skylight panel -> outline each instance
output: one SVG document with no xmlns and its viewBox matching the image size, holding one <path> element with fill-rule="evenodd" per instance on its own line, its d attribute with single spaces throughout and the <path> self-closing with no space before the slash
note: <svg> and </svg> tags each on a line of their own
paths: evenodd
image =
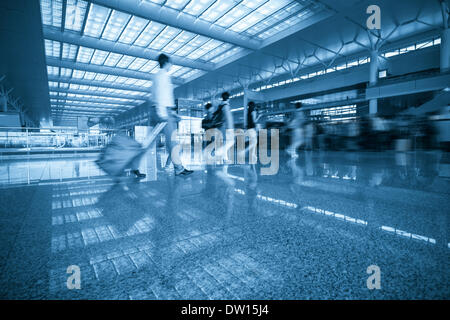
<svg viewBox="0 0 450 320">
<path fill-rule="evenodd" d="M 73 70 L 71 69 L 65 68 L 61 68 L 60 72 L 60 76 L 63 77 L 71 77 L 72 75 Z"/>
<path fill-rule="evenodd" d="M 120 36 L 119 40 L 117 41 L 128 44 L 132 44 L 141 33 L 142 31 L 146 26 L 149 22 L 148 20 L 135 16 L 133 16 L 124 30 Z"/>
<path fill-rule="evenodd" d="M 257 11 L 253 11 L 253 12 L 248 15 L 248 16 L 234 24 L 230 27 L 230 30 L 240 33 L 257 23 L 265 18 L 265 16 Z"/>
<path fill-rule="evenodd" d="M 74 78 L 78 79 L 82 79 L 84 77 L 85 71 L 78 70 L 74 70 L 72 76 Z"/>
<path fill-rule="evenodd" d="M 257 36 L 257 37 L 261 39 L 265 39 L 270 37 L 274 35 L 278 32 L 279 32 L 277 28 L 276 30 L 276 26 L 273 28 L 269 29 L 262 33 Z"/>
<path fill-rule="evenodd" d="M 41 9 L 41 13 L 42 23 L 45 25 L 52 25 L 52 1 L 50 0 L 41 0 L 40 3 Z"/>
<path fill-rule="evenodd" d="M 177 35 L 166 47 L 164 47 L 163 51 L 170 54 L 174 52 L 186 43 L 190 41 L 191 39 L 195 37 L 195 34 L 185 31 L 183 31 Z"/>
<path fill-rule="evenodd" d="M 172 73 L 173 78 L 174 77 L 178 77 L 187 72 L 191 71 L 193 69 L 186 67 L 181 67 L 180 69 L 175 72 Z"/>
<path fill-rule="evenodd" d="M 99 65 L 103 65 L 103 64 L 109 53 L 109 52 L 101 50 L 96 49 L 92 57 L 91 62 L 93 64 Z"/>
<path fill-rule="evenodd" d="M 63 59 L 73 60 L 75 59 L 78 47 L 77 45 L 67 44 L 68 43 L 63 43 L 62 58 Z"/>
<path fill-rule="evenodd" d="M 117 64 L 116 67 L 123 68 L 128 68 L 128 66 L 137 58 L 130 56 L 126 56 L 124 55 Z"/>
<path fill-rule="evenodd" d="M 238 4 L 238 1 L 234 0 L 218 0 L 211 6 L 202 14 L 201 13 L 200 18 L 204 20 L 212 23 L 214 22 L 221 17 L 226 13 L 232 8 Z"/>
<path fill-rule="evenodd" d="M 153 2 L 153 3 L 161 5 L 161 4 L 165 2 L 165 0 L 142 0 L 145 2 Z"/>
<path fill-rule="evenodd" d="M 85 89 L 91 92 L 105 92 L 109 89 L 103 87 L 91 86 L 89 86 L 89 87 Z M 98 99 L 102 99 L 105 97 L 100 97 L 102 96 L 98 97 Z"/>
<path fill-rule="evenodd" d="M 188 43 L 186 44 L 175 52 L 176 55 L 184 57 L 185 56 L 197 48 L 197 47 L 192 44 L 192 43 Z"/>
<path fill-rule="evenodd" d="M 122 31 L 125 27 L 131 16 L 128 14 L 119 11 L 113 10 L 105 28 L 104 32 L 103 30 L 102 38 L 107 40 L 116 41 L 119 37 Z"/>
<path fill-rule="evenodd" d="M 221 54 L 226 51 L 231 49 L 233 47 L 231 44 L 227 43 L 223 43 L 223 44 L 212 50 L 201 57 L 202 59 L 207 61 Z"/>
<path fill-rule="evenodd" d="M 46 56 L 52 56 L 53 52 L 53 44 L 51 40 L 49 40 L 45 39 L 44 43 L 45 47 L 45 52 Z"/>
<path fill-rule="evenodd" d="M 141 58 L 136 58 L 128 67 L 128 69 L 134 70 L 138 70 L 149 60 Z"/>
<path fill-rule="evenodd" d="M 77 84 L 70 84 L 69 87 L 69 89 L 74 90 L 78 90 L 79 89 L 79 85 Z"/>
<path fill-rule="evenodd" d="M 59 74 L 59 68 L 57 67 L 51 66 L 47 66 L 47 69 L 48 75 L 58 76 Z"/>
<path fill-rule="evenodd" d="M 288 5 L 291 1 L 289 0 L 277 0 L 275 1 L 270 1 L 258 8 L 256 11 L 264 15 L 270 15 L 274 13 L 280 9 Z"/>
<path fill-rule="evenodd" d="M 183 12 L 194 16 L 197 16 L 204 12 L 215 0 L 201 0 L 197 1 L 191 1 L 183 10 Z"/>
<path fill-rule="evenodd" d="M 182 75 L 181 78 L 186 79 L 190 78 L 194 76 L 200 72 L 199 70 L 194 70 L 196 69 L 192 70 Z"/>
<path fill-rule="evenodd" d="M 115 82 L 118 83 L 122 84 L 123 83 L 127 80 L 127 78 L 122 76 L 119 76 L 116 80 Z"/>
<path fill-rule="evenodd" d="M 41 0 L 41 3 L 42 21 L 44 25 L 51 25 L 51 26 L 60 28 L 61 27 L 62 19 L 62 0 Z"/>
<path fill-rule="evenodd" d="M 149 87 L 152 85 L 152 82 L 147 80 L 137 80 L 135 84 L 136 86 Z"/>
<path fill-rule="evenodd" d="M 283 30 L 287 27 L 292 26 L 300 22 L 302 20 L 298 18 L 300 17 L 295 16 L 286 20 L 278 25 L 279 27 L 278 31 Z"/>
<path fill-rule="evenodd" d="M 263 31 L 268 28 L 274 24 L 278 22 L 275 18 L 271 17 L 267 17 L 251 27 L 245 32 L 251 36 L 255 35 L 258 33 Z"/>
<path fill-rule="evenodd" d="M 103 74 L 98 73 L 95 77 L 94 80 L 99 81 L 104 81 L 107 77 L 109 75 Z"/>
<path fill-rule="evenodd" d="M 253 10 L 270 1 L 272 0 L 243 0 L 242 3 L 242 5 L 246 5 L 244 6 L 248 7 Z"/>
<path fill-rule="evenodd" d="M 152 40 L 163 30 L 165 26 L 156 22 L 152 21 L 146 26 L 144 30 L 133 44 L 143 47 L 147 47 Z"/>
<path fill-rule="evenodd" d="M 242 50 L 242 49 L 238 47 L 234 47 L 234 48 L 223 53 L 216 57 L 212 60 L 213 63 L 217 63 L 233 55 L 238 53 L 238 52 Z"/>
<path fill-rule="evenodd" d="M 195 2 L 197 1 L 185 0 L 167 0 L 164 4 L 164 6 L 170 7 L 177 10 L 180 10 L 185 7 L 187 3 L 191 1 L 191 2 Z"/>
<path fill-rule="evenodd" d="M 208 50 L 202 47 L 200 47 L 186 56 L 190 59 L 197 59 L 202 56 L 206 53 L 208 52 Z"/>
<path fill-rule="evenodd" d="M 128 85 L 132 85 L 136 83 L 137 81 L 137 79 L 130 78 L 126 78 L 128 79 L 125 79 L 124 84 Z"/>
<path fill-rule="evenodd" d="M 90 60 L 95 50 L 91 48 L 81 47 L 80 46 L 78 53 L 76 61 L 79 62 L 85 63 L 89 63 Z"/>
<path fill-rule="evenodd" d="M 182 30 L 173 27 L 167 26 L 150 44 L 148 47 L 152 49 L 159 50 L 165 46 L 168 42 L 175 38 L 175 36 Z"/>
<path fill-rule="evenodd" d="M 46 38 L 45 43 L 45 48 L 46 56 L 54 57 L 59 58 L 60 54 L 60 42 L 56 41 L 48 40 Z"/>
<path fill-rule="evenodd" d="M 290 15 L 292 14 L 292 5 L 289 5 L 287 9 L 280 10 L 276 12 L 271 15 L 270 14 L 271 18 L 272 18 L 277 21 L 280 21 L 286 18 Z"/>
<path fill-rule="evenodd" d="M 168 73 L 172 75 L 174 75 L 172 74 L 178 71 L 182 68 L 181 66 L 173 65 L 170 69 Z"/>
<path fill-rule="evenodd" d="M 110 53 L 104 63 L 104 65 L 109 66 L 115 66 L 118 62 L 123 56 L 122 54 L 112 53 Z"/>
<path fill-rule="evenodd" d="M 99 38 L 102 32 L 107 19 L 108 19 L 111 9 L 98 5 L 92 4 L 88 16 L 85 28 L 85 35 L 93 37 Z"/>
<path fill-rule="evenodd" d="M 65 22 L 65 29 L 77 31 L 81 31 L 88 3 L 83 0 L 67 0 Z"/>
<path fill-rule="evenodd" d="M 218 20 L 214 23 L 225 28 L 229 27 L 247 15 L 253 10 L 243 5 L 238 5 L 231 10 L 223 16 Z"/>
<path fill-rule="evenodd" d="M 84 79 L 89 80 L 93 80 L 96 74 L 92 72 L 86 72 L 84 76 Z"/>
<path fill-rule="evenodd" d="M 143 65 L 139 71 L 145 72 L 149 72 L 153 70 L 158 64 L 156 61 L 149 61 L 147 62 Z"/>
<path fill-rule="evenodd" d="M 118 77 L 119 76 L 110 75 L 109 74 L 105 80 L 109 82 L 114 82 Z"/>
</svg>

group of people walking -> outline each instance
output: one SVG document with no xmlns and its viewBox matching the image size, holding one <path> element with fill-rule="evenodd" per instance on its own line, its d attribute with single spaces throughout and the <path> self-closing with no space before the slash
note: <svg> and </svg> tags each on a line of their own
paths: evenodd
<svg viewBox="0 0 450 320">
<path fill-rule="evenodd" d="M 186 168 L 181 162 L 180 158 L 176 153 L 178 142 L 173 137 L 174 132 L 176 132 L 178 116 L 176 113 L 176 108 L 172 83 L 169 71 L 172 65 L 169 56 L 162 54 L 158 56 L 159 70 L 155 75 L 153 83 L 153 101 L 155 102 L 156 120 L 161 123 L 166 123 L 163 132 L 165 139 L 165 144 L 168 154 L 168 158 L 166 162 L 166 167 L 173 164 L 176 177 L 190 175 L 193 171 Z M 221 101 L 214 105 L 208 102 L 205 106 L 206 115 L 202 122 L 202 128 L 206 130 L 213 129 L 219 130 L 225 138 L 227 130 L 234 130 L 234 123 L 229 102 L 230 94 L 224 91 L 221 95 Z M 258 118 L 255 102 L 250 101 L 247 106 L 246 119 L 245 123 L 246 135 L 249 138 L 248 147 L 241 151 L 249 154 L 250 163 L 256 163 L 257 155 L 257 143 L 258 137 L 257 130 Z M 299 129 L 304 121 L 304 117 L 302 112 L 297 112 L 294 120 L 291 124 L 294 130 L 291 146 L 289 148 L 288 153 L 294 155 L 296 150 L 302 143 L 302 137 Z M 226 139 L 226 142 L 214 153 L 227 160 L 228 150 L 234 146 L 234 139 Z M 137 162 L 133 164 L 132 173 L 139 178 L 145 177 L 145 174 L 139 172 Z M 226 163 L 221 174 L 226 174 L 227 168 Z M 300 103 L 295 106 L 300 109 Z"/>
</svg>

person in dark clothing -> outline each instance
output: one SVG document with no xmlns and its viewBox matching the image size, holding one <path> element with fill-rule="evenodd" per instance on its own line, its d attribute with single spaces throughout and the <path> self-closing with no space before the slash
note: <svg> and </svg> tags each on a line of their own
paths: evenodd
<svg viewBox="0 0 450 320">
<path fill-rule="evenodd" d="M 205 130 L 211 129 L 213 126 L 212 120 L 213 118 L 213 111 L 214 111 L 211 103 L 207 103 L 205 106 L 206 115 L 204 119 L 202 121 L 202 128 Z"/>
<path fill-rule="evenodd" d="M 257 155 L 256 149 L 257 143 L 257 138 L 256 125 L 257 119 L 256 106 L 254 102 L 250 101 L 248 104 L 247 113 L 246 118 L 247 116 L 247 127 L 246 125 L 247 132 L 249 139 L 249 162 L 252 163 L 256 163 Z"/>
</svg>

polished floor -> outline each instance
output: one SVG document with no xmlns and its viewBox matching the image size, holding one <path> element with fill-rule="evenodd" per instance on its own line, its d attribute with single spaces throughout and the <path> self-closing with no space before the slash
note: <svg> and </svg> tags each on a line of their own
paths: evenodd
<svg viewBox="0 0 450 320">
<path fill-rule="evenodd" d="M 97 168 L 93 158 L 0 161 L 0 298 L 5 299 L 450 299 L 450 235 L 449 231 L 450 157 L 440 152 L 403 153 L 335 152 L 302 152 L 298 159 L 281 158 L 279 172 L 273 176 L 261 176 L 259 166 L 233 165 L 225 173 L 222 167 L 205 167 L 193 162 L 194 173 L 186 177 L 176 177 L 171 169 L 163 169 L 164 155 L 153 151 L 143 159 L 140 169 L 148 176 L 139 182 L 130 179 L 116 185 Z M 67 289 L 67 267 L 75 264 L 81 268 L 81 289 Z M 368 268 L 371 264 L 379 267 L 381 289 L 367 288 Z"/>
</svg>

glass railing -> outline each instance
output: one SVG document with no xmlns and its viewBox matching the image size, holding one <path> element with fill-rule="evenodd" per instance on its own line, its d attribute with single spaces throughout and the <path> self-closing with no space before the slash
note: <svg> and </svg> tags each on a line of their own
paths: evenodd
<svg viewBox="0 0 450 320">
<path fill-rule="evenodd" d="M 10 127 L 0 127 L 0 149 L 23 149 L 27 150 L 45 148 L 58 149 L 81 148 L 87 148 L 92 149 L 105 147 L 111 139 L 118 131 L 110 129 L 80 130 L 72 128 L 32 128 Z"/>
</svg>

